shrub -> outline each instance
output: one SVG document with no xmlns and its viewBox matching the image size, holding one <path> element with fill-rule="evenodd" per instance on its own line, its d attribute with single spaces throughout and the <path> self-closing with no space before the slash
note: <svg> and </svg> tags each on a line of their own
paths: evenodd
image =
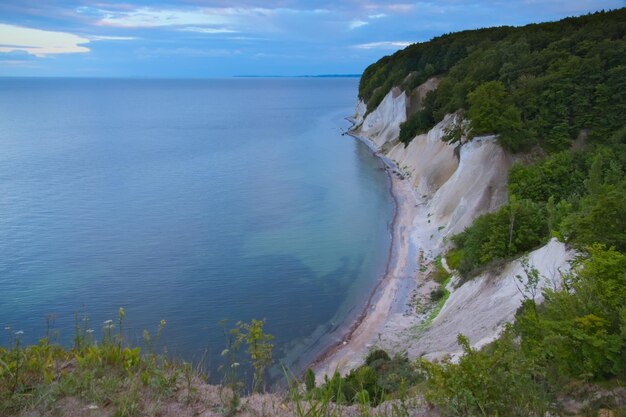
<svg viewBox="0 0 626 417">
<path fill-rule="evenodd" d="M 369 352 L 365 360 L 365 364 L 369 366 L 373 364 L 375 362 L 380 360 L 381 361 L 388 361 L 391 359 L 386 351 L 382 349 L 376 349 Z"/>
</svg>

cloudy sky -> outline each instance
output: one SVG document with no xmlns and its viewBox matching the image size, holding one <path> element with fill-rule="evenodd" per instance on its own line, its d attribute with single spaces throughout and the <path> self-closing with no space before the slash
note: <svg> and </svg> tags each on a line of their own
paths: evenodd
<svg viewBox="0 0 626 417">
<path fill-rule="evenodd" d="M 626 0 L 452 0 L 423 1 L 381 0 L 199 0 L 165 1 L 130 0 L 124 2 L 75 0 L 0 0 L 0 76 L 157 77 L 218 77 L 253 74 L 257 75 L 360 74 L 368 64 L 411 43 L 423 41 L 447 32 L 497 25 L 514 25 L 553 20 L 603 9 L 626 7 Z"/>
</svg>

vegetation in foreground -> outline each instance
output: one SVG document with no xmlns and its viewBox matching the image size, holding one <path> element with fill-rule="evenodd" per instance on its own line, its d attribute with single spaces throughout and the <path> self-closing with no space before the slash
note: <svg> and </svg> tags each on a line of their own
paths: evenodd
<svg viewBox="0 0 626 417">
<path fill-rule="evenodd" d="M 264 321 L 253 320 L 249 323 L 238 322 L 229 332 L 228 346 L 222 353 L 226 363 L 221 369 L 224 383 L 217 388 L 207 385 L 201 366 L 169 359 L 163 354 L 156 353 L 165 322 L 161 320 L 154 336 L 144 330 L 144 348 L 127 346 L 123 336 L 124 310 L 120 307 L 117 323 L 110 320 L 103 323 L 101 340 L 97 341 L 86 317 L 81 320 L 76 319 L 75 334 L 72 348 L 66 349 L 52 342 L 54 330 L 35 345 L 21 346 L 22 331 L 13 332 L 14 342 L 10 348 L 0 348 L 0 415 L 82 415 L 132 416 L 147 415 L 197 415 L 202 407 L 207 407 L 218 415 L 226 415 L 236 413 L 241 406 L 240 395 L 247 386 L 252 394 L 265 389 L 265 373 L 271 361 L 272 336 L 263 332 Z M 242 370 L 247 365 L 252 371 L 251 381 L 247 381 Z"/>
<path fill-rule="evenodd" d="M 368 364 L 348 376 L 349 384 L 343 384 L 343 380 L 338 374 L 322 387 L 315 388 L 315 375 L 309 370 L 303 383 L 285 370 L 285 377 L 289 390 L 275 394 L 266 394 L 265 374 L 272 361 L 272 336 L 263 332 L 264 321 L 253 320 L 249 323 L 238 322 L 228 333 L 228 343 L 222 354 L 225 363 L 220 367 L 223 377 L 221 385 L 209 385 L 200 366 L 168 359 L 165 355 L 156 353 L 165 322 L 161 321 L 154 336 L 144 330 L 144 349 L 127 346 L 123 336 L 124 309 L 119 309 L 118 322 L 106 321 L 103 325 L 101 340 L 96 341 L 87 318 L 76 322 L 73 347 L 66 349 L 52 342 L 53 336 L 43 337 L 37 345 L 22 346 L 21 341 L 22 331 L 14 332 L 14 344 L 8 348 L 0 348 L 0 416 L 105 416 L 109 417 L 158 416 L 303 416 L 361 416 L 400 417 L 423 414 L 427 409 L 420 398 L 410 398 L 403 390 L 419 379 L 414 366 L 406 357 L 397 356 L 392 359 L 382 350 L 368 356 Z M 376 373 L 385 375 L 381 386 L 376 381 Z M 246 368 L 252 371 L 247 379 Z"/>
</svg>

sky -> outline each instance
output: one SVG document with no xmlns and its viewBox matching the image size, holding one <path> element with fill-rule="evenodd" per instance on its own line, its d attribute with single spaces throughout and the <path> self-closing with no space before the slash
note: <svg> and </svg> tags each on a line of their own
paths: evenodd
<svg viewBox="0 0 626 417">
<path fill-rule="evenodd" d="M 359 74 L 370 64 L 412 43 L 425 41 L 444 33 L 490 26 L 515 25 L 555 20 L 596 11 L 626 7 L 626 0 L 441 0 L 437 1 L 355 0 L 198 0 L 164 1 L 130 0 L 119 2 L 108 0 L 0 0 L 0 76 L 126 77 L 181 78 L 227 77 L 241 75 L 274 75 L 285 76 L 331 74 Z"/>
</svg>

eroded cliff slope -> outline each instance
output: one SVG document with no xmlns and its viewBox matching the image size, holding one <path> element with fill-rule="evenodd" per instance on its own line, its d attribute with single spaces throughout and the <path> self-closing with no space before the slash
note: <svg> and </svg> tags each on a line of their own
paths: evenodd
<svg viewBox="0 0 626 417">
<path fill-rule="evenodd" d="M 462 137 L 460 143 L 452 144 L 444 140 L 447 131 L 455 121 L 457 114 L 449 114 L 426 133 L 417 135 L 406 145 L 399 141 L 400 126 L 412 112 L 419 110 L 424 93 L 437 87 L 437 79 L 431 78 L 408 95 L 396 86 L 383 99 L 378 107 L 366 115 L 366 105 L 359 100 L 356 108 L 354 134 L 371 141 L 380 154 L 390 159 L 415 192 L 415 203 L 419 208 L 413 222 L 411 240 L 423 257 L 422 261 L 426 264 L 442 253 L 443 249 L 449 246 L 449 238 L 465 229 L 480 215 L 496 210 L 507 202 L 507 178 L 514 156 L 499 145 L 494 135 L 476 137 L 471 140 Z M 525 274 L 519 259 L 515 260 L 494 271 L 480 275 L 457 288 L 449 284 L 451 293 L 439 314 L 425 330 L 415 331 L 424 317 L 410 317 L 404 312 L 391 313 L 382 335 L 375 344 L 388 349 L 407 351 L 411 357 L 425 356 L 431 358 L 459 354 L 461 350 L 455 340 L 459 333 L 466 334 L 473 346 L 478 347 L 497 338 L 505 323 L 512 321 L 525 294 L 520 291 L 517 277 Z M 562 272 L 567 271 L 572 254 L 563 244 L 552 239 L 548 244 L 529 255 L 529 266 L 537 269 L 543 278 L 539 286 L 556 285 Z M 426 275 L 416 269 L 417 287 L 422 286 Z"/>
</svg>

